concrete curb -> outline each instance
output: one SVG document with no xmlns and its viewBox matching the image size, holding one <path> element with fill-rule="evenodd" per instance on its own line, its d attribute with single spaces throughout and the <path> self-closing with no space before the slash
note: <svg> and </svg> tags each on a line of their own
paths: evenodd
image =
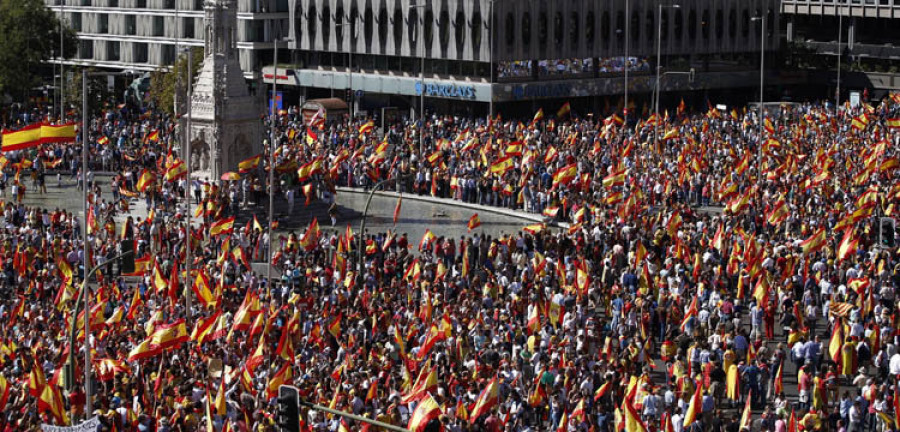
<svg viewBox="0 0 900 432">
<path fill-rule="evenodd" d="M 533 222 L 544 222 L 545 218 L 539 214 L 530 213 L 496 207 L 467 203 L 451 199 L 422 196 L 416 194 L 408 193 L 402 198 L 409 200 L 470 209 L 477 212 L 498 214 L 523 220 Z M 335 187 L 338 193 L 368 194 L 370 192 L 361 188 Z M 397 198 L 400 194 L 396 192 L 382 191 L 377 191 L 374 195 L 384 197 Z"/>
</svg>

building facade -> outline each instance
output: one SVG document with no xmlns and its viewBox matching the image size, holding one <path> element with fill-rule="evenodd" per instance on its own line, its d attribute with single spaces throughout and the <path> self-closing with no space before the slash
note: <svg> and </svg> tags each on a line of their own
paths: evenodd
<svg viewBox="0 0 900 432">
<path fill-rule="evenodd" d="M 832 96 L 839 87 L 842 97 L 849 97 L 852 92 L 858 94 L 870 88 L 870 98 L 877 99 L 890 91 L 900 90 L 900 33 L 896 30 L 900 22 L 900 0 L 781 0 L 781 11 L 785 25 L 785 37 L 787 42 L 811 71 L 810 82 L 819 82 L 828 87 L 827 93 Z M 842 72 L 840 78 L 837 72 L 839 64 Z"/>
<path fill-rule="evenodd" d="M 462 112 L 486 108 L 489 103 L 536 106 L 540 101 L 624 94 L 626 64 L 633 79 L 628 81 L 629 91 L 645 95 L 654 89 L 657 48 L 663 72 L 696 71 L 692 83 L 686 75 L 667 75 L 662 84 L 663 91 L 747 87 L 758 81 L 759 55 L 763 42 L 767 52 L 779 49 L 780 0 L 747 0 L 736 2 L 705 0 L 372 0 L 289 0 L 289 29 L 297 65 L 292 69 L 264 72 L 268 81 L 277 74 L 279 82 L 299 88 L 301 98 L 336 96 L 353 100 L 364 110 L 385 106 L 414 106 L 422 92 L 428 99 L 426 107 L 458 109 Z M 761 18 L 766 17 L 766 35 L 762 34 Z"/>
<path fill-rule="evenodd" d="M 179 48 L 204 46 L 204 0 L 45 0 L 46 5 L 78 34 L 78 53 L 64 63 L 68 65 L 85 65 L 127 71 L 150 71 L 173 64 Z M 286 36 L 288 28 L 288 0 L 233 0 L 238 8 L 236 37 L 240 63 L 246 79 L 258 78 L 262 65 L 272 63 L 273 40 Z"/>
</svg>

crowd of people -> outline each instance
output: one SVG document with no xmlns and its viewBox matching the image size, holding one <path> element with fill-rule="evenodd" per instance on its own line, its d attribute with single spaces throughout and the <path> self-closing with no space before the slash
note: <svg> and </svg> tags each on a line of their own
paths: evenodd
<svg viewBox="0 0 900 432">
<path fill-rule="evenodd" d="M 369 118 L 331 119 L 319 114 L 307 125 L 294 107 L 264 122 L 276 132 L 274 151 L 277 199 L 331 199 L 338 185 L 364 188 L 394 178 L 388 189 L 543 214 L 547 221 L 498 238 L 482 233 L 476 218 L 454 238 L 410 238 L 401 232 L 354 232 L 350 225 L 326 229 L 313 221 L 306 230 L 272 236 L 254 215 L 264 206 L 267 154 L 244 165 L 235 180 L 185 179 L 174 121 L 158 113 L 111 109 L 90 123 L 91 170 L 113 170 L 110 183 L 86 176 L 90 205 L 83 234 L 78 210 L 30 207 L 5 197 L 0 255 L 3 259 L 0 354 L 0 430 L 38 430 L 40 423 L 66 425 L 97 415 L 103 430 L 174 431 L 276 431 L 278 386 L 294 385 L 304 401 L 419 431 L 831 431 L 896 430 L 900 406 L 896 288 L 900 278 L 895 234 L 880 219 L 894 217 L 900 193 L 900 95 L 870 105 L 833 107 L 806 103 L 770 109 L 761 120 L 754 110 L 678 110 L 659 118 L 579 115 L 566 109 L 528 119 L 430 117 L 421 132 L 416 122 L 403 120 L 378 132 Z M 81 179 L 78 144 L 5 154 L 5 176 L 66 174 Z M 303 407 L 300 420 L 304 431 L 378 430 L 358 422 Z M 102 265 L 90 285 L 88 313 L 77 311 L 85 261 Z M 125 275 L 114 257 L 133 238 L 136 271 Z M 92 355 L 92 400 L 87 402 L 83 382 L 85 349 Z M 278 271 L 271 281 L 251 270 L 251 263 L 269 259 Z M 147 215 L 133 215 L 138 199 L 148 206 Z M 65 369 L 72 351 L 77 359 L 75 371 Z M 355 257 L 365 247 L 361 270 Z"/>
</svg>

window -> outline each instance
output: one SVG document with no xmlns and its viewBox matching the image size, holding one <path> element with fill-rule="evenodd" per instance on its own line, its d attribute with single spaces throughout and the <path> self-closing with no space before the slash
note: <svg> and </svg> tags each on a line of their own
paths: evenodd
<svg viewBox="0 0 900 432">
<path fill-rule="evenodd" d="M 70 16 L 70 24 L 73 30 L 77 32 L 82 32 L 82 19 L 83 13 L 71 13 Z"/>
<path fill-rule="evenodd" d="M 163 7 L 163 9 L 175 9 L 175 4 L 176 0 L 164 0 Z"/>
<path fill-rule="evenodd" d="M 429 47 L 433 45 L 434 29 L 434 15 L 432 9 L 426 9 L 424 17 L 425 18 L 423 26 L 424 30 L 424 42 L 426 47 Z"/>
<path fill-rule="evenodd" d="M 371 7 L 367 7 L 364 14 L 364 36 L 366 44 L 371 42 L 374 30 L 374 15 Z"/>
<path fill-rule="evenodd" d="M 136 15 L 124 15 L 125 33 L 127 35 L 136 35 Z"/>
<path fill-rule="evenodd" d="M 152 36 L 160 37 L 164 35 L 164 17 L 160 16 L 153 16 Z"/>
<path fill-rule="evenodd" d="M 527 47 L 530 46 L 531 38 L 531 17 L 529 12 L 524 12 L 522 20 L 522 38 L 523 46 Z"/>
<path fill-rule="evenodd" d="M 640 24 L 639 13 L 636 11 L 632 12 L 630 27 L 632 41 L 633 40 L 637 41 L 640 37 Z"/>
<path fill-rule="evenodd" d="M 316 30 L 316 22 L 318 18 L 317 13 L 316 7 L 314 3 L 310 3 L 307 13 L 307 28 L 308 36 L 310 40 L 315 40 Z"/>
<path fill-rule="evenodd" d="M 545 46 L 547 41 L 548 35 L 548 20 L 546 12 L 542 11 L 539 15 L 538 30 L 538 42 L 541 46 Z"/>
<path fill-rule="evenodd" d="M 513 14 L 511 13 L 507 13 L 505 21 L 505 37 L 507 46 L 512 46 L 515 40 L 515 20 Z"/>
<path fill-rule="evenodd" d="M 571 12 L 569 20 L 569 36 L 570 42 L 572 47 L 578 47 L 579 29 L 579 17 L 577 13 Z M 589 41 L 592 36 L 592 34 L 589 38 L 586 34 L 585 38 Z"/>
<path fill-rule="evenodd" d="M 326 3 L 323 8 L 321 19 L 322 23 L 322 28 L 323 42 L 326 47 L 330 39 L 330 35 L 332 27 L 331 22 L 331 15 L 330 6 Z"/>
<path fill-rule="evenodd" d="M 620 43 L 624 40 L 625 32 L 625 17 L 624 12 L 620 11 L 617 13 L 616 30 L 616 35 L 617 39 Z"/>
<path fill-rule="evenodd" d="M 117 0 L 108 0 L 108 2 L 107 7 L 118 8 L 119 6 L 119 1 Z"/>
<path fill-rule="evenodd" d="M 588 50 L 592 50 L 594 46 L 595 42 L 596 32 L 595 14 L 593 11 L 589 11 L 586 16 L 586 26 L 585 31 L 586 45 Z M 577 29 L 574 33 L 577 39 Z"/>
<path fill-rule="evenodd" d="M 604 11 L 601 20 L 600 37 L 604 42 L 608 42 L 610 40 L 611 20 L 610 15 L 608 11 Z"/>
<path fill-rule="evenodd" d="M 737 23 L 737 15 L 736 10 L 732 9 L 729 14 L 729 36 L 733 41 L 736 37 Z"/>
<path fill-rule="evenodd" d="M 198 11 L 202 11 L 204 8 L 204 1 L 206 0 L 194 0 L 194 10 Z"/>
<path fill-rule="evenodd" d="M 721 39 L 724 33 L 724 19 L 723 12 L 720 8 L 716 12 L 715 34 L 717 39 Z"/>
<path fill-rule="evenodd" d="M 386 8 L 382 7 L 379 12 L 378 19 L 378 33 L 380 43 L 385 43 L 387 39 L 389 22 L 388 15 Z"/>
<path fill-rule="evenodd" d="M 480 12 L 474 12 L 472 19 L 472 29 L 471 36 L 473 48 L 474 51 L 478 51 L 481 45 L 482 41 L 482 29 L 483 25 L 482 18 Z M 492 24 L 492 30 L 494 27 Z"/>
<path fill-rule="evenodd" d="M 402 11 L 399 7 L 395 8 L 394 15 L 392 20 L 393 30 L 393 36 L 395 44 L 401 44 L 403 37 L 403 15 Z"/>
<path fill-rule="evenodd" d="M 439 42 L 442 47 L 446 47 L 449 42 L 449 27 L 450 23 L 449 12 L 445 9 L 440 12 L 439 31 Z"/>
<path fill-rule="evenodd" d="M 93 58 L 93 40 L 80 40 L 79 47 L 79 58 L 84 59 L 89 59 Z"/>
<path fill-rule="evenodd" d="M 357 27 L 357 23 L 359 16 L 358 10 L 354 3 L 351 9 L 349 20 L 350 28 L 350 34 L 351 40 L 355 43 L 358 37 Z"/>
<path fill-rule="evenodd" d="M 408 38 L 411 42 L 410 46 L 417 49 L 414 45 L 419 43 L 419 24 L 418 9 L 414 8 L 409 10 L 409 14 L 407 23 L 408 25 Z"/>
<path fill-rule="evenodd" d="M 183 33 L 182 37 L 192 39 L 196 37 L 195 30 L 195 18 L 184 18 L 182 23 Z"/>
<path fill-rule="evenodd" d="M 455 40 L 457 47 L 461 49 L 465 43 L 465 31 L 467 26 L 467 22 L 466 17 L 462 10 L 458 10 L 454 24 Z"/>
<path fill-rule="evenodd" d="M 136 3 L 136 7 L 139 8 L 146 8 L 147 6 L 147 0 L 137 0 Z"/>
<path fill-rule="evenodd" d="M 751 24 L 751 18 L 747 9 L 744 9 L 742 16 L 742 35 L 745 39 L 749 37 L 750 28 Z"/>
<path fill-rule="evenodd" d="M 106 41 L 107 55 L 107 61 L 120 61 L 120 41 Z"/>
<path fill-rule="evenodd" d="M 553 25 L 554 27 L 554 43 L 559 47 L 561 47 L 564 41 L 563 36 L 563 18 L 561 13 L 557 12 L 554 16 L 554 21 Z"/>
<path fill-rule="evenodd" d="M 670 15 L 669 11 L 663 11 L 660 24 L 662 37 L 662 43 L 664 46 L 668 46 L 669 34 L 669 27 Z"/>
<path fill-rule="evenodd" d="M 675 14 L 674 30 L 674 34 L 675 40 L 679 42 L 682 40 L 684 27 L 683 22 L 683 15 L 682 10 L 678 9 Z"/>
<path fill-rule="evenodd" d="M 687 28 L 689 39 L 692 43 L 696 40 L 697 24 L 697 18 L 695 10 L 691 10 L 689 14 L 688 21 L 688 26 Z"/>
<path fill-rule="evenodd" d="M 148 63 L 148 47 L 147 43 L 133 43 L 133 61 L 136 63 Z"/>
<path fill-rule="evenodd" d="M 654 11 L 647 11 L 645 18 L 645 35 L 650 39 L 651 39 L 650 43 L 655 44 L 654 36 L 656 36 L 656 27 L 654 27 L 655 20 Z M 663 15 L 667 11 L 663 10 Z"/>
<path fill-rule="evenodd" d="M 109 18 L 108 14 L 98 14 L 98 33 L 105 34 L 109 32 Z"/>
<path fill-rule="evenodd" d="M 701 29 L 702 37 L 705 41 L 709 41 L 710 25 L 710 17 L 708 9 L 703 11 L 701 22 Z"/>
</svg>

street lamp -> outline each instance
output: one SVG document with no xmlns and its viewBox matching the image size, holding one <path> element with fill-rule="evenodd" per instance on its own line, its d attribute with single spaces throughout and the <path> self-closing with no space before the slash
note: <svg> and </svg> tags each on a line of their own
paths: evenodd
<svg viewBox="0 0 900 432">
<path fill-rule="evenodd" d="M 353 49 L 354 41 L 353 22 L 346 21 L 341 23 L 336 24 L 336 28 L 341 28 L 350 27 L 350 40 L 348 52 L 348 86 L 350 91 L 350 95 L 348 99 L 349 107 L 349 113 L 351 124 L 354 117 L 354 104 L 355 96 L 353 88 L 353 82 L 352 80 L 353 76 L 352 71 L 353 65 L 352 61 L 353 57 Z M 346 19 L 345 17 L 341 17 L 342 19 Z"/>
<path fill-rule="evenodd" d="M 758 165 L 760 181 L 762 180 L 761 169 L 763 140 L 764 118 L 764 65 L 766 29 L 766 18 L 765 11 L 762 11 L 760 16 L 751 18 L 752 22 L 761 21 L 760 44 L 760 97 L 758 111 Z"/>
<path fill-rule="evenodd" d="M 65 0 L 60 5 L 59 29 L 60 35 L 60 55 L 59 59 L 60 67 L 60 85 L 59 89 L 60 97 L 60 111 L 59 124 L 65 124 L 65 87 L 64 82 L 65 78 L 64 69 L 64 30 L 63 26 L 64 16 Z"/>
<path fill-rule="evenodd" d="M 424 130 L 425 126 L 424 105 L 425 86 L 424 79 L 425 57 L 424 24 L 420 26 L 417 18 L 417 45 L 421 45 L 420 91 L 420 100 L 419 115 L 417 116 L 420 120 L 419 135 L 419 158 L 423 158 L 424 144 Z M 423 9 L 427 6 L 424 4 L 409 5 L 409 9 Z M 424 22 L 424 15 L 421 20 Z"/>
<path fill-rule="evenodd" d="M 625 42 L 624 61 L 623 63 L 624 67 L 624 105 L 623 110 L 624 120 L 623 127 L 627 127 L 628 121 L 628 89 L 629 67 L 628 63 L 629 57 L 629 27 L 630 21 L 629 12 L 630 0 L 625 0 L 625 33 L 624 38 Z"/>
<path fill-rule="evenodd" d="M 662 13 L 664 8 L 678 9 L 681 6 L 677 4 L 667 5 L 669 6 L 660 4 L 658 10 L 657 53 L 656 76 L 656 96 L 655 105 L 654 138 L 654 143 L 658 142 L 659 112 L 659 103 L 661 90 L 660 86 L 661 80 L 661 55 L 662 25 Z"/>
<path fill-rule="evenodd" d="M 185 236 L 186 240 L 185 249 L 185 268 L 184 291 L 186 310 L 186 314 L 189 318 L 192 314 L 192 292 L 191 288 L 192 254 L 191 244 L 192 214 L 190 210 L 190 205 L 192 184 L 191 137 L 190 133 L 191 125 L 191 105 L 193 74 L 192 66 L 193 60 L 193 51 L 190 46 L 184 49 L 187 51 L 187 84 L 185 88 L 185 112 L 186 116 L 185 127 L 183 132 L 186 170 L 185 207 L 184 213 L 186 222 Z"/>
<path fill-rule="evenodd" d="M 282 40 L 273 40 L 274 49 L 273 64 L 273 77 L 270 132 L 269 153 L 269 173 L 268 177 L 269 191 L 268 226 L 267 253 L 267 264 L 266 268 L 267 282 L 267 286 L 271 291 L 272 278 L 271 280 L 272 263 L 271 263 L 273 239 L 274 203 L 274 159 L 277 113 L 276 109 L 277 91 L 277 84 L 278 76 L 277 72 L 278 60 L 278 46 L 280 42 L 291 42 L 293 39 L 289 37 Z"/>
<path fill-rule="evenodd" d="M 835 110 L 837 110 L 840 105 L 841 72 L 842 42 L 842 32 L 843 34 L 842 25 L 844 2 L 841 5 L 837 7 L 838 15 L 838 30 L 837 53 L 837 76 L 835 96 Z"/>
</svg>

